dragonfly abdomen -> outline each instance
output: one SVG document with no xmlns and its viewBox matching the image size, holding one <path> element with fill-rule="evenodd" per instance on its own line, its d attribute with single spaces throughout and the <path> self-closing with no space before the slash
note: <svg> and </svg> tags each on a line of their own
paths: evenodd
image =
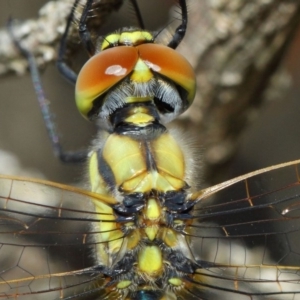
<svg viewBox="0 0 300 300">
<path fill-rule="evenodd" d="M 99 149 L 94 149 L 90 159 L 91 181 L 93 192 L 113 194 L 120 203 L 112 207 L 95 204 L 98 213 L 112 213 L 110 223 L 100 223 L 98 231 L 102 232 L 95 238 L 99 244 L 98 249 L 98 261 L 110 269 L 117 265 L 119 270 L 121 265 L 124 271 L 120 280 L 116 284 L 116 288 L 122 290 L 120 287 L 126 287 L 127 292 L 131 290 L 138 291 L 153 290 L 153 284 L 157 285 L 157 293 L 161 295 L 163 287 L 179 285 L 183 282 L 178 278 L 181 271 L 172 266 L 171 256 L 178 255 L 184 257 L 183 250 L 186 254 L 188 246 L 184 238 L 175 230 L 175 226 L 184 226 L 184 222 L 180 220 L 170 220 L 173 213 L 166 204 L 166 195 L 173 193 L 177 202 L 177 194 L 184 195 L 189 186 L 186 180 L 187 171 L 183 151 L 177 141 L 167 129 L 162 130 L 163 125 L 151 114 L 153 107 L 149 104 L 138 103 L 132 106 L 123 116 L 122 125 L 118 124 L 118 133 L 113 133 L 108 136 Z M 129 269 L 125 263 L 129 261 L 133 262 Z M 151 128 L 152 134 L 143 134 Z M 172 201 L 172 197 L 168 196 L 168 202 Z M 122 126 L 125 130 L 122 134 Z M 151 109 L 146 109 L 150 105 Z M 184 196 L 182 202 L 184 206 Z M 128 130 L 130 126 L 132 130 Z"/>
</svg>

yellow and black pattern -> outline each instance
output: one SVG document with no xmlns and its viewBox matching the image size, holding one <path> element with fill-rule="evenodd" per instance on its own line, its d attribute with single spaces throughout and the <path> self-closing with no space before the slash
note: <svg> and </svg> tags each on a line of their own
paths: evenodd
<svg viewBox="0 0 300 300">
<path fill-rule="evenodd" d="M 184 227 L 186 223 L 191 221 L 191 217 L 183 221 L 179 216 L 194 205 L 186 199 L 189 186 L 186 176 L 188 172 L 183 151 L 177 141 L 168 131 L 162 120 L 167 115 L 175 117 L 186 109 L 191 102 L 195 92 L 195 79 L 190 65 L 172 49 L 154 44 L 154 40 L 150 33 L 127 29 L 127 31 L 110 35 L 104 39 L 99 56 L 109 54 L 109 51 L 121 51 L 118 60 L 102 67 L 102 61 L 95 56 L 97 64 L 89 62 L 79 75 L 77 83 L 77 102 L 79 107 L 89 107 L 90 111 L 83 110 L 83 114 L 92 119 L 100 117 L 107 122 L 106 127 L 112 131 L 102 142 L 100 147 L 92 150 L 89 162 L 92 191 L 100 194 L 113 195 L 118 203 L 112 207 L 95 201 L 96 213 L 109 215 L 110 223 L 101 223 L 95 229 L 101 233 L 93 238 L 98 245 L 96 255 L 100 265 L 110 271 L 108 275 L 114 283 L 107 290 L 114 290 L 125 299 L 176 299 L 175 291 L 184 288 L 184 276 L 189 274 L 183 270 L 192 270 L 193 258 L 187 255 L 189 241 L 177 232 L 176 228 Z M 81 78 L 85 80 L 91 68 L 96 68 L 100 79 L 104 75 L 109 83 L 114 85 L 112 91 L 106 89 L 100 80 L 93 87 L 91 81 L 85 86 L 86 82 L 82 83 Z M 135 54 L 135 59 L 126 58 L 123 63 L 123 52 Z M 175 58 L 178 62 L 177 70 L 168 67 L 171 61 L 175 64 Z M 123 91 L 122 100 L 116 99 L 120 94 L 119 89 Z M 121 276 L 117 273 L 122 269 Z"/>
</svg>

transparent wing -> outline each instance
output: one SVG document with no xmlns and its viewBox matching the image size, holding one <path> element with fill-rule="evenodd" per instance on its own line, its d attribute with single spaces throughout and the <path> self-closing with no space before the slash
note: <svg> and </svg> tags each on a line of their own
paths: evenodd
<svg viewBox="0 0 300 300">
<path fill-rule="evenodd" d="M 67 299 L 74 299 L 74 295 L 79 299 L 96 299 L 94 294 L 103 299 L 118 299 L 102 287 L 105 281 L 100 272 L 90 271 L 95 264 L 94 254 L 95 248 L 93 235 L 97 233 L 93 228 L 92 224 L 100 221 L 103 216 L 94 213 L 92 199 L 108 203 L 115 200 L 70 187 L 41 181 L 30 181 L 16 178 L 0 177 L 0 298 L 11 299 L 56 299 L 60 298 Z"/>
<path fill-rule="evenodd" d="M 300 192 L 299 161 L 289 163 L 271 167 L 229 181 L 202 191 L 194 195 L 198 202 L 193 213 L 193 221 L 183 232 L 189 242 L 191 251 L 200 266 L 193 277 L 190 289 L 185 292 L 184 298 L 197 299 L 201 296 L 205 299 L 215 299 L 216 295 L 222 295 L 222 299 L 300 299 Z"/>
<path fill-rule="evenodd" d="M 299 161 L 265 169 L 259 173 L 254 172 L 243 177 L 201 191 L 191 196 L 198 202 L 193 213 L 193 219 L 181 232 L 188 242 L 191 253 L 198 265 L 194 275 L 186 277 L 189 283 L 184 290 L 179 288 L 176 292 L 181 299 L 247 299 L 300 299 L 300 219 L 300 185 L 298 173 Z M 100 271 L 96 271 L 97 262 L 95 258 L 96 244 L 93 237 L 97 232 L 93 223 L 106 222 L 105 215 L 95 214 L 92 200 L 113 204 L 113 199 L 66 186 L 39 181 L 31 181 L 14 178 L 1 177 L 0 185 L 0 298 L 9 299 L 118 299 L 119 295 L 107 289 L 107 280 Z"/>
</svg>

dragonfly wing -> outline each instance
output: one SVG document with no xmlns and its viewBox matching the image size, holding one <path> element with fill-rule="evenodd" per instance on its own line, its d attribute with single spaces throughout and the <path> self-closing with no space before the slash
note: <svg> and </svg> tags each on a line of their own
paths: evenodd
<svg viewBox="0 0 300 300">
<path fill-rule="evenodd" d="M 103 288 L 105 281 L 101 273 L 89 269 L 96 265 L 94 252 L 96 244 L 93 238 L 95 231 L 93 224 L 101 220 L 100 214 L 95 214 L 93 204 L 94 197 L 91 193 L 70 187 L 41 181 L 31 181 L 14 178 L 2 177 L 0 181 L 0 244 L 0 298 L 11 298 L 15 299 L 17 295 L 23 299 L 54 299 L 61 298 L 72 299 L 72 295 L 77 295 L 77 300 L 82 293 L 82 299 L 87 299 L 92 290 L 97 291 L 98 296 L 102 295 L 102 299 L 116 299 Z M 97 197 L 96 201 L 108 202 L 112 200 L 98 195 L 93 195 Z"/>
<path fill-rule="evenodd" d="M 253 174 L 245 177 L 242 181 L 235 182 L 231 185 L 224 183 L 224 188 L 206 198 L 199 200 L 193 212 L 193 222 L 185 228 L 184 234 L 196 261 L 200 265 L 192 279 L 190 293 L 198 297 L 209 294 L 222 295 L 222 299 L 300 299 L 300 201 L 299 160 L 295 163 L 272 170 L 271 168 L 257 175 Z"/>
</svg>

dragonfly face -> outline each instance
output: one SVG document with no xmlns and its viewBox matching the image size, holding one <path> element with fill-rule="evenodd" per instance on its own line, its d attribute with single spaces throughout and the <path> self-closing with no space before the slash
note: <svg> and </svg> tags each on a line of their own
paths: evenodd
<svg viewBox="0 0 300 300">
<path fill-rule="evenodd" d="M 78 76 L 76 87 L 76 103 L 82 115 L 99 123 L 107 131 L 91 148 L 88 161 L 91 186 L 91 192 L 48 182 L 2 177 L 0 183 L 1 242 L 0 257 L 0 298 L 45 299 L 215 299 L 300 299 L 299 279 L 300 263 L 299 239 L 300 215 L 298 161 L 252 173 L 200 191 L 194 191 L 192 173 L 195 162 L 186 152 L 187 148 L 173 131 L 167 129 L 167 122 L 175 118 L 191 104 L 195 89 L 195 79 L 190 64 L 174 50 L 154 43 L 154 37 L 146 30 L 126 29 L 104 38 L 101 49 L 86 64 Z"/>
</svg>

